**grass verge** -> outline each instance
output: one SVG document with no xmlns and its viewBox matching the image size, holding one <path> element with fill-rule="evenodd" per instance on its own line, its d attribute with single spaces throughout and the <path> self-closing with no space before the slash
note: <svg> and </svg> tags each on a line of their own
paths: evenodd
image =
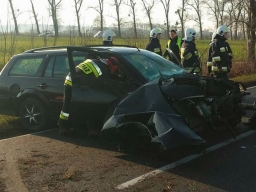
<svg viewBox="0 0 256 192">
<path fill-rule="evenodd" d="M 21 127 L 20 122 L 18 117 L 14 117 L 5 115 L 0 115 L 0 139 L 3 139 L 18 136 L 26 133 Z"/>
<path fill-rule="evenodd" d="M 235 81 L 240 82 L 244 84 L 248 87 L 251 86 L 255 86 L 256 84 L 256 74 L 252 74 L 248 75 L 244 75 L 231 78 L 230 79 Z"/>
</svg>

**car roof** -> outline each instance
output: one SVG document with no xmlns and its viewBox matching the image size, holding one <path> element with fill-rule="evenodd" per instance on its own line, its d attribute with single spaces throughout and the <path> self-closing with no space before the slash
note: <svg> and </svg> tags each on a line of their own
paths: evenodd
<svg viewBox="0 0 256 192">
<path fill-rule="evenodd" d="M 83 49 L 91 49 L 97 51 L 108 51 L 118 53 L 131 53 L 138 52 L 139 50 L 139 48 L 133 46 L 125 45 L 115 45 L 111 46 L 97 45 L 91 45 L 87 46 L 61 46 L 45 47 L 37 48 L 25 51 L 23 54 L 30 53 L 32 53 L 53 54 L 57 52 L 60 53 L 65 53 L 67 52 L 67 48 L 69 48 L 69 47 L 74 49 L 79 48 L 81 51 L 81 47 L 83 51 Z"/>
</svg>

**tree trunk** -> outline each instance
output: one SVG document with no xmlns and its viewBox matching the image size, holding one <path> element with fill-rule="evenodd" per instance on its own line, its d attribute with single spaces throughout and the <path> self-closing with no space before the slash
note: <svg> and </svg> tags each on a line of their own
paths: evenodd
<svg viewBox="0 0 256 192">
<path fill-rule="evenodd" d="M 19 35 L 18 25 L 17 22 L 17 18 L 15 14 L 15 12 L 13 6 L 12 0 L 9 0 L 9 3 L 10 5 L 13 18 L 15 27 L 15 31 L 16 35 Z"/>
<path fill-rule="evenodd" d="M 256 11 L 255 2 L 254 0 L 250 0 L 249 13 L 248 15 L 249 19 L 248 23 L 247 24 L 247 32 L 248 38 L 247 42 L 248 52 L 248 58 L 249 62 L 254 62 L 255 60 L 255 49 L 256 37 L 255 33 L 256 29 Z"/>
<path fill-rule="evenodd" d="M 101 26 L 100 27 L 102 32 L 103 30 L 103 15 L 102 11 L 100 15 L 101 21 L 100 22 Z"/>
<path fill-rule="evenodd" d="M 135 8 L 131 9 L 133 10 L 133 21 L 134 33 L 136 40 L 138 37 L 137 32 L 136 21 Z"/>
<path fill-rule="evenodd" d="M 32 8 L 32 10 L 34 17 L 36 25 L 38 35 L 39 33 L 40 35 L 40 30 L 38 21 L 36 13 L 33 2 L 34 1 L 30 0 Z"/>
<path fill-rule="evenodd" d="M 119 7 L 116 7 L 117 18 L 118 30 L 118 37 L 121 37 L 121 24 L 120 20 Z"/>
</svg>

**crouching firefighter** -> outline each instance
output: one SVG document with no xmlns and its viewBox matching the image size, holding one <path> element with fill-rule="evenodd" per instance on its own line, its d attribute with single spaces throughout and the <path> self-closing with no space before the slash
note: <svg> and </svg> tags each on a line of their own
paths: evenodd
<svg viewBox="0 0 256 192">
<path fill-rule="evenodd" d="M 227 78 L 227 75 L 232 67 L 232 58 L 233 58 L 231 49 L 229 45 L 226 41 L 228 39 L 230 30 L 229 29 L 227 26 L 223 25 L 217 29 L 215 39 L 211 47 L 212 57 L 212 72 L 216 78 Z"/>
<path fill-rule="evenodd" d="M 59 130 L 59 134 L 62 135 L 67 135 L 71 133 L 71 129 L 72 127 L 71 123 L 70 118 L 72 118 L 72 114 L 70 114 L 71 110 L 72 90 L 72 81 L 70 73 L 69 73 L 66 78 L 64 84 L 65 88 L 64 95 L 64 99 L 62 109 L 59 118 L 58 124 L 60 129 Z M 75 69 L 75 73 L 78 75 L 84 75 L 99 78 L 108 78 L 110 74 L 109 69 L 109 68 L 106 61 L 105 63 L 105 60 L 92 59 L 88 59 L 78 65 Z M 93 122 L 86 121 L 89 134 L 94 132 L 93 128 Z"/>
<path fill-rule="evenodd" d="M 199 55 L 198 57 L 198 52 L 196 48 L 195 39 L 196 32 L 194 29 L 188 28 L 185 33 L 185 37 L 183 38 L 184 42 L 182 43 L 181 50 L 181 63 L 184 69 L 189 72 L 198 74 L 201 73 L 200 60 Z"/>
</svg>

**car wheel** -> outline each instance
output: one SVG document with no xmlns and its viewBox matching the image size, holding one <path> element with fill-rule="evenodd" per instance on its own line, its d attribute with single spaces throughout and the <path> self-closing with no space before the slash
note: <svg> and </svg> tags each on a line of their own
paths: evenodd
<svg viewBox="0 0 256 192">
<path fill-rule="evenodd" d="M 48 119 L 46 109 L 44 105 L 39 101 L 36 99 L 32 98 L 28 98 L 22 102 L 19 110 L 19 114 L 22 126 L 27 130 L 30 131 L 40 131 L 44 129 L 46 127 Z"/>
</svg>

